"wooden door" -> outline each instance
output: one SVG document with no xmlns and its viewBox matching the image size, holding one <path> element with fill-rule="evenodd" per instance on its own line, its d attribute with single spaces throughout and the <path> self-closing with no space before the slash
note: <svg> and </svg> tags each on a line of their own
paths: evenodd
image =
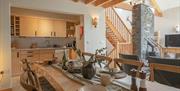
<svg viewBox="0 0 180 91">
<path fill-rule="evenodd" d="M 53 36 L 56 37 L 66 37 L 66 21 L 60 20 L 54 20 L 54 29 Z"/>
<path fill-rule="evenodd" d="M 20 21 L 20 26 L 21 24 L 20 29 L 20 36 L 36 36 L 36 33 L 38 29 L 38 22 L 37 18 L 33 17 L 23 16 L 19 17 L 21 18 Z"/>
</svg>

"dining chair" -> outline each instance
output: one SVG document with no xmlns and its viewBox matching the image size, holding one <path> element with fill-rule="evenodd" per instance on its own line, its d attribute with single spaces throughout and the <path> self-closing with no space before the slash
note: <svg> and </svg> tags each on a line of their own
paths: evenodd
<svg viewBox="0 0 180 91">
<path fill-rule="evenodd" d="M 152 81 L 156 81 L 162 84 L 163 84 L 175 87 L 180 88 L 180 59 L 173 59 L 161 58 L 153 57 L 149 57 L 148 60 L 150 64 L 150 80 Z"/>
<path fill-rule="evenodd" d="M 108 63 L 104 66 L 106 67 L 110 67 L 109 66 L 111 63 L 113 59 L 110 57 L 109 57 L 102 55 L 97 55 L 95 56 L 97 60 L 104 60 L 105 62 L 105 59 Z M 90 57 L 95 55 L 95 54 L 84 52 L 83 51 L 83 55 L 88 56 Z"/>
<path fill-rule="evenodd" d="M 41 88 L 38 80 L 37 77 L 33 71 L 28 71 L 24 72 L 22 75 L 21 73 L 20 79 L 20 83 L 22 87 L 28 91 L 42 91 L 42 89 Z"/>
<path fill-rule="evenodd" d="M 52 86 L 47 80 L 45 77 L 38 77 L 36 73 L 35 74 L 35 70 L 34 72 L 31 67 L 30 62 L 27 61 L 27 59 L 23 59 L 22 62 L 23 69 L 24 71 L 20 77 L 20 83 L 22 87 L 28 91 L 55 91 L 55 90 Z"/>
<path fill-rule="evenodd" d="M 21 62 L 21 66 L 23 71 L 26 72 L 27 70 L 31 70 L 31 68 L 30 61 L 29 63 L 27 59 L 22 59 Z"/>
<path fill-rule="evenodd" d="M 142 68 L 140 67 L 139 69 L 139 66 L 143 66 L 143 64 L 139 61 L 139 57 L 137 55 L 123 54 L 119 54 L 119 59 L 122 59 L 118 61 L 121 62 L 126 62 L 121 64 L 123 65 L 118 67 L 121 67 L 122 70 L 128 74 L 130 74 L 132 69 L 136 69 L 139 70 Z M 136 64 L 131 64 L 131 63 L 135 63 Z M 115 63 L 118 65 L 120 64 Z"/>
<path fill-rule="evenodd" d="M 137 71 L 136 77 L 139 77 L 139 73 L 144 64 L 143 64 L 143 62 L 137 61 L 132 59 L 126 59 L 121 57 L 120 58 L 116 58 L 114 59 L 115 62 L 121 70 L 125 71 L 127 74 L 131 75 L 131 72 L 130 72 L 132 69 L 136 69 Z M 121 67 L 127 65 L 130 66 L 131 68 L 126 69 L 127 68 Z M 121 63 L 122 64 L 122 66 L 119 63 Z M 131 68 L 133 68 L 131 69 Z"/>
</svg>

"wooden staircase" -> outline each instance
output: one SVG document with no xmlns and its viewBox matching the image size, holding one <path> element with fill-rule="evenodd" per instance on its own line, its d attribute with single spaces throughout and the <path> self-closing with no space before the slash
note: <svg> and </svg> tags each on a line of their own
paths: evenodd
<svg viewBox="0 0 180 91">
<path fill-rule="evenodd" d="M 107 8 L 105 12 L 106 18 L 106 37 L 108 41 L 112 44 L 114 48 L 113 47 L 112 51 L 107 55 L 113 58 L 118 58 L 119 54 L 120 53 L 124 53 L 128 54 L 132 53 L 132 48 L 131 37 L 132 37 L 131 33 L 123 22 L 119 15 L 118 15 L 114 9 L 115 8 L 110 7 L 112 8 Z"/>
<path fill-rule="evenodd" d="M 120 36 L 119 35 L 117 31 L 113 31 L 113 30 L 109 28 L 111 27 L 106 26 L 106 37 L 111 44 L 115 47 L 117 46 L 117 43 L 121 42 L 125 42 L 125 40 L 122 40 L 124 39 Z M 117 33 L 116 34 L 116 32 L 117 32 Z"/>
</svg>

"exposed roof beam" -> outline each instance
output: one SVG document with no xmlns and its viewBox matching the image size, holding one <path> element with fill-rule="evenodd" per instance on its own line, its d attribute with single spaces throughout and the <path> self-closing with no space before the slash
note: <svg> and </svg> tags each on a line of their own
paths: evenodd
<svg viewBox="0 0 180 91">
<path fill-rule="evenodd" d="M 96 0 L 94 3 L 95 6 L 99 6 L 106 3 L 110 1 L 111 0 Z"/>
<path fill-rule="evenodd" d="M 127 3 L 120 3 L 114 6 L 117 8 L 120 8 L 125 10 L 132 11 L 133 6 Z"/>
<path fill-rule="evenodd" d="M 163 14 L 156 0 L 150 0 L 150 1 L 152 5 L 155 10 L 155 15 L 162 17 L 163 15 Z"/>
<path fill-rule="evenodd" d="M 85 2 L 84 0 L 85 4 L 93 3 L 93 2 L 97 0 L 85 0 Z"/>
<path fill-rule="evenodd" d="M 80 0 L 73 0 L 74 2 L 78 2 Z"/>
<path fill-rule="evenodd" d="M 111 1 L 102 5 L 104 8 L 107 8 L 117 4 L 125 0 L 111 0 Z"/>
</svg>

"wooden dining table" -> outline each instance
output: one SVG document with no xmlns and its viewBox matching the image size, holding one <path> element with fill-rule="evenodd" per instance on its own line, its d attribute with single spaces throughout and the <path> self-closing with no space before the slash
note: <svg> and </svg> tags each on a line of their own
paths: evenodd
<svg viewBox="0 0 180 91">
<path fill-rule="evenodd" d="M 45 65 L 47 66 L 36 64 L 34 64 L 33 67 L 34 70 L 40 75 L 44 76 L 56 90 L 57 91 L 78 91 L 78 89 L 79 89 L 83 86 L 85 85 L 75 80 L 70 79 L 70 78 L 66 76 L 68 75 L 65 75 L 62 71 L 58 70 L 52 66 L 49 66 Z M 157 82 L 154 82 L 146 80 L 146 83 L 147 91 L 180 91 L 180 89 L 165 85 L 161 84 Z M 130 89 L 131 83 L 131 76 L 127 76 L 127 77 L 120 79 L 114 80 L 113 83 L 117 84 L 122 87 L 128 89 Z M 138 77 L 136 83 L 139 88 L 140 80 Z"/>
<path fill-rule="evenodd" d="M 84 85 L 82 84 L 77 82 L 72 80 L 73 79 L 70 79 L 65 75 L 58 70 L 54 68 L 51 66 L 45 66 L 37 64 L 34 64 L 32 68 L 33 68 L 33 71 L 34 69 L 36 73 L 40 76 L 44 76 L 50 83 L 55 89 L 57 91 L 76 91 Z"/>
</svg>

